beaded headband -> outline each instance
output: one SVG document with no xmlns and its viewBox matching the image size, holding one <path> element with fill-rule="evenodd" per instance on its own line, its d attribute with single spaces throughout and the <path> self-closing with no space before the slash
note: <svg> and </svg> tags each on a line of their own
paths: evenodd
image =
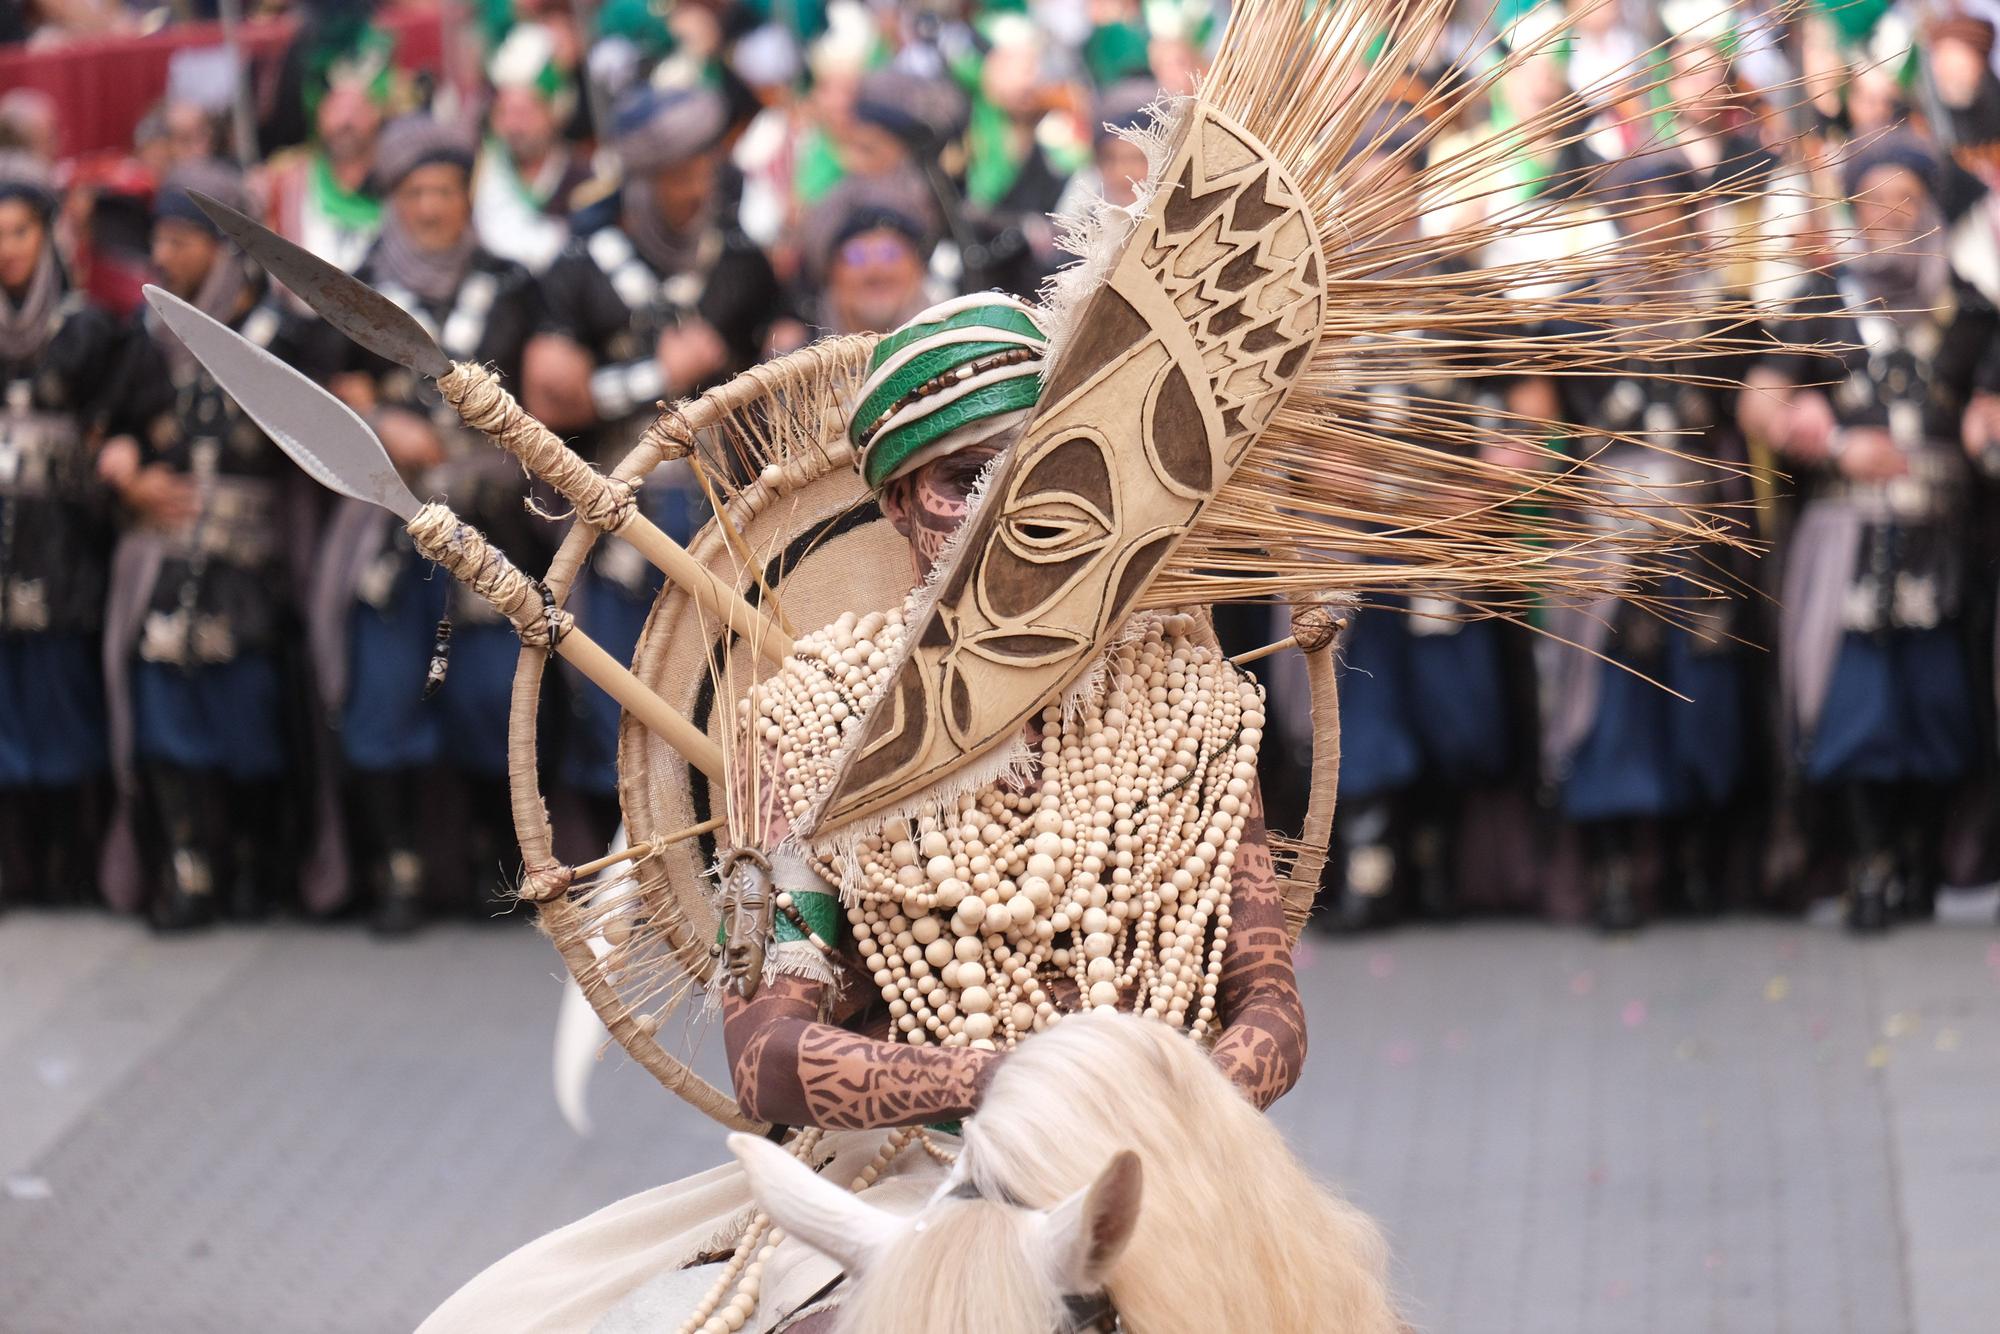
<svg viewBox="0 0 2000 1334">
<path fill-rule="evenodd" d="M 998 293 L 978 293 L 935 305 L 877 344 L 848 429 L 864 480 L 873 490 L 937 457 L 995 437 L 1023 419 L 1040 396 L 1042 359 L 1048 342 L 1036 311 L 1024 302 Z"/>
</svg>

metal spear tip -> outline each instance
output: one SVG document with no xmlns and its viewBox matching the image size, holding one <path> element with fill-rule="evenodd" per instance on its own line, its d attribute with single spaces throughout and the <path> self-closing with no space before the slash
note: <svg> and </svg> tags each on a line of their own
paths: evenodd
<svg viewBox="0 0 2000 1334">
<path fill-rule="evenodd" d="M 213 222 L 268 273 L 345 336 L 373 352 L 431 379 L 438 379 L 451 371 L 451 361 L 417 319 L 364 283 L 237 210 L 210 197 L 190 191 L 191 198 Z"/>
<path fill-rule="evenodd" d="M 143 290 L 147 302 L 215 380 L 270 439 L 320 484 L 342 495 L 386 508 L 407 522 L 422 508 L 396 469 L 380 439 L 348 405 L 263 348 L 164 289 L 148 284 Z"/>
</svg>

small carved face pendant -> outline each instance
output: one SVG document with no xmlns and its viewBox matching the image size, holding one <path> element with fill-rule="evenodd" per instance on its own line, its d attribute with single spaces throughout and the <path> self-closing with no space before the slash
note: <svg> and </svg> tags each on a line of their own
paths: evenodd
<svg viewBox="0 0 2000 1334">
<path fill-rule="evenodd" d="M 746 1001 L 754 996 L 761 981 L 773 929 L 774 903 L 770 864 L 757 850 L 740 848 L 724 853 L 719 867 L 721 932 L 719 965 L 728 984 Z"/>
</svg>

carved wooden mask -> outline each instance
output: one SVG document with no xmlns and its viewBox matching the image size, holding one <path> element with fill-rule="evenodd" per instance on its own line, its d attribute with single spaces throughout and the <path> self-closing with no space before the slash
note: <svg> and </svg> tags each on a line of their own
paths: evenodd
<svg viewBox="0 0 2000 1334">
<path fill-rule="evenodd" d="M 1297 186 L 1249 133 L 1199 103 L 1190 111 L 1151 207 L 1137 224 L 1104 285 L 1085 300 L 1065 345 L 1047 366 L 1037 413 L 1002 462 L 926 616 L 912 626 L 909 654 L 862 729 L 813 825 L 823 832 L 914 798 L 1009 738 L 1075 681 L 1129 615 L 1140 594 L 1277 410 L 1315 345 L 1323 311 L 1322 260 L 1311 216 Z"/>
</svg>

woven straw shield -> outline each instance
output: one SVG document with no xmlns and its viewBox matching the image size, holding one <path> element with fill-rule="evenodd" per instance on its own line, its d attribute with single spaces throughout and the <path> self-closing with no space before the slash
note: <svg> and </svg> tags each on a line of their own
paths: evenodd
<svg viewBox="0 0 2000 1334">
<path fill-rule="evenodd" d="M 687 1051 L 693 1044 L 689 1028 L 707 1021 L 705 986 L 714 966 L 718 919 L 709 890 L 719 831 L 703 828 L 726 811 L 725 791 L 628 714 L 621 723 L 618 791 L 630 844 L 652 849 L 636 861 L 586 881 L 558 862 L 539 781 L 537 714 L 549 658 L 534 649 L 521 654 L 514 684 L 509 746 L 513 812 L 526 875 L 523 895 L 538 901 L 540 922 L 615 1040 L 667 1087 L 726 1125 L 750 1127 L 729 1095 L 695 1074 L 661 1040 Z M 613 477 L 640 485 L 663 463 L 693 453 L 702 461 L 734 535 L 711 520 L 687 546 L 692 555 L 753 605 L 778 612 L 798 633 L 816 629 L 847 611 L 866 612 L 900 604 L 913 580 L 907 545 L 885 520 L 856 473 L 844 431 L 845 412 L 873 339 L 828 340 L 751 371 L 665 414 L 613 471 Z M 704 613 L 681 587 L 669 581 L 656 600 L 630 666 L 641 682 L 726 749 L 728 713 L 768 669 L 747 642 Z M 544 582 L 564 602 L 595 544 L 613 538 L 579 522 L 563 541 Z"/>
</svg>

